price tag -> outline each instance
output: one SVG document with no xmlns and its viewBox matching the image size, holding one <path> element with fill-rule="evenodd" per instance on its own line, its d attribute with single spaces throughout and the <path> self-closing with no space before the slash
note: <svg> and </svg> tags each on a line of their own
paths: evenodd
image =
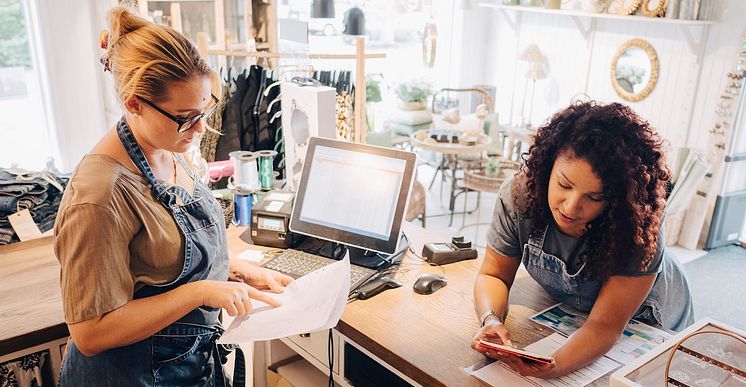
<svg viewBox="0 0 746 387">
<path fill-rule="evenodd" d="M 21 241 L 29 240 L 41 237 L 42 233 L 34 221 L 28 209 L 23 210 L 8 216 L 8 220 Z"/>
</svg>

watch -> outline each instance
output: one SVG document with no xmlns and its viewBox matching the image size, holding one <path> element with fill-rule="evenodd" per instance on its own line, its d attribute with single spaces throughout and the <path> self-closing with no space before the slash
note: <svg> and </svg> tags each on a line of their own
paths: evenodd
<svg viewBox="0 0 746 387">
<path fill-rule="evenodd" d="M 483 313 L 480 317 L 480 326 L 484 327 L 485 323 L 485 320 L 490 316 L 495 316 L 499 322 L 500 324 L 504 324 L 503 317 L 497 312 L 493 310 L 487 310 L 487 311 Z"/>
</svg>

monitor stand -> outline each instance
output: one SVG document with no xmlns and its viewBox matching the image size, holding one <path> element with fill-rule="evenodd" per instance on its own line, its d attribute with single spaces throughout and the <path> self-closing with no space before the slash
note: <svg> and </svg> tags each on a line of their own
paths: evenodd
<svg viewBox="0 0 746 387">
<path fill-rule="evenodd" d="M 390 264 L 390 262 L 382 257 L 378 252 L 371 252 L 366 250 L 349 246 L 347 248 L 350 258 L 350 263 L 360 266 L 372 269 L 379 270 Z"/>
<path fill-rule="evenodd" d="M 336 260 L 340 260 L 344 258 L 345 254 L 349 253 L 351 263 L 363 267 L 379 270 L 383 269 L 392 263 L 387 255 L 371 251 L 334 242 L 330 243 L 326 241 L 312 237 L 306 237 L 304 241 L 296 246 L 294 248 Z"/>
</svg>

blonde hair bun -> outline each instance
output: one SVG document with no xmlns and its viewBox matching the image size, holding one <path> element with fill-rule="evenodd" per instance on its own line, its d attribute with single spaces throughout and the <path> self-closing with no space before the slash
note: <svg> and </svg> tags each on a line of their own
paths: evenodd
<svg viewBox="0 0 746 387">
<path fill-rule="evenodd" d="M 215 74 L 198 52 L 196 48 L 184 35 L 169 27 L 158 25 L 138 16 L 129 7 L 119 6 L 109 11 L 107 18 L 110 33 L 100 44 L 107 52 L 102 59 L 105 69 L 111 71 L 114 76 L 116 90 L 121 102 L 135 95 L 153 101 L 163 100 L 166 96 L 168 86 L 173 83 L 188 81 L 200 76 L 210 78 L 215 77 Z"/>
</svg>

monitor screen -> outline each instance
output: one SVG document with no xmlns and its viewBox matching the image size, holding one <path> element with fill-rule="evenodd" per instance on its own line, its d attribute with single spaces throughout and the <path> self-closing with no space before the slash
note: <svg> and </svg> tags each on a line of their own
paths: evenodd
<svg viewBox="0 0 746 387">
<path fill-rule="evenodd" d="M 309 143 L 290 223 L 291 231 L 372 251 L 390 254 L 396 251 L 400 228 L 413 180 L 416 156 L 411 152 L 363 144 L 313 137 Z"/>
</svg>

